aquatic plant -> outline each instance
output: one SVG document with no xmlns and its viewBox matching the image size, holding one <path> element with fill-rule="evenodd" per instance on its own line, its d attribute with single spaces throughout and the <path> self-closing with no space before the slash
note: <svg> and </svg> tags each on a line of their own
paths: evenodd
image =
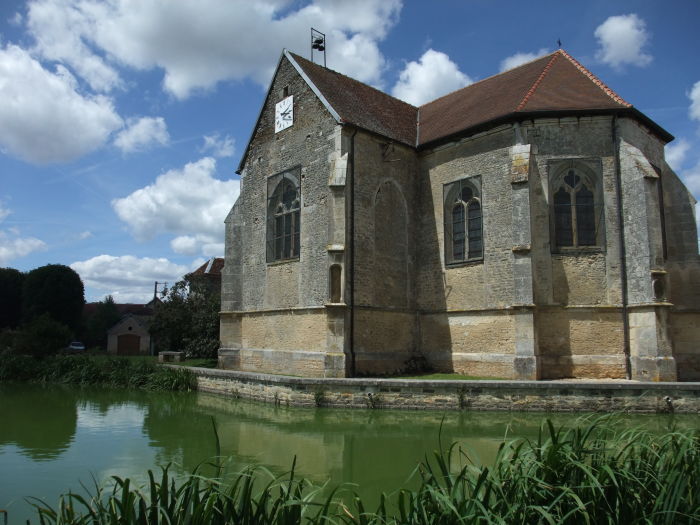
<svg viewBox="0 0 700 525">
<path fill-rule="evenodd" d="M 186 368 L 157 366 L 152 360 L 109 357 L 62 355 L 49 357 L 39 360 L 26 356 L 15 355 L 11 353 L 1 353 L 0 358 L 0 381 L 25 381 L 82 385 L 102 385 L 127 388 L 142 388 L 152 390 L 194 390 L 196 386 L 196 377 Z"/>
<path fill-rule="evenodd" d="M 277 478 L 264 468 L 251 468 L 229 478 L 207 479 L 194 472 L 180 486 L 166 468 L 162 469 L 159 480 L 149 471 L 149 485 L 141 489 L 132 486 L 128 479 L 114 477 L 111 491 L 97 486 L 88 499 L 72 493 L 62 496 L 55 509 L 40 501 L 35 503 L 41 525 L 98 524 L 308 524 L 397 525 L 497 523 L 502 524 L 593 524 L 606 523 L 683 524 L 700 523 L 700 436 L 697 431 L 671 432 L 661 436 L 640 430 L 617 431 L 614 422 L 608 418 L 584 422 L 577 426 L 556 428 L 548 420 L 541 428 L 537 440 L 519 439 L 502 443 L 494 463 L 489 466 L 478 466 L 455 444 L 425 459 L 415 470 L 421 482 L 416 490 L 401 489 L 389 496 L 382 494 L 376 511 L 367 510 L 361 499 L 347 489 L 328 491 L 294 475 L 294 463 L 288 474 Z"/>
</svg>

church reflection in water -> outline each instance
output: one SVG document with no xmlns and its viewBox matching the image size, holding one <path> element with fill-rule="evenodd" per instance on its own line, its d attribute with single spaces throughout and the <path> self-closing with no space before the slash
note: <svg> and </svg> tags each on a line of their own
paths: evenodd
<svg viewBox="0 0 700 525">
<path fill-rule="evenodd" d="M 0 463 L 4 470 L 0 485 L 0 508 L 10 506 L 19 517 L 32 509 L 20 510 L 26 496 L 46 497 L 50 500 L 95 478 L 100 483 L 115 475 L 133 478 L 136 484 L 146 482 L 146 470 L 171 464 L 171 471 L 181 476 L 198 468 L 203 475 L 213 475 L 217 433 L 227 472 L 237 472 L 250 465 L 261 465 L 277 476 L 288 471 L 296 457 L 296 473 L 318 484 L 329 482 L 329 487 L 349 483 L 371 505 L 380 491 L 392 491 L 408 482 L 418 463 L 440 448 L 456 441 L 467 456 L 455 455 L 454 462 L 470 460 L 478 464 L 490 464 L 503 438 L 534 437 L 547 416 L 557 423 L 572 423 L 577 415 L 509 413 L 309 409 L 279 407 L 200 393 L 160 393 L 0 384 Z M 691 426 L 700 424 L 700 417 L 636 416 L 617 417 L 625 425 L 642 423 L 663 432 L 671 425 Z"/>
</svg>

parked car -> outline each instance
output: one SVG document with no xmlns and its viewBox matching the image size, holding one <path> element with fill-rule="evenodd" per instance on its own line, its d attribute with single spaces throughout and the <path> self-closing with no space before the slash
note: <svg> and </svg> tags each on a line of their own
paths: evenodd
<svg viewBox="0 0 700 525">
<path fill-rule="evenodd" d="M 84 344 L 78 341 L 74 341 L 70 343 L 66 349 L 68 353 L 77 353 L 84 352 L 86 348 Z"/>
</svg>

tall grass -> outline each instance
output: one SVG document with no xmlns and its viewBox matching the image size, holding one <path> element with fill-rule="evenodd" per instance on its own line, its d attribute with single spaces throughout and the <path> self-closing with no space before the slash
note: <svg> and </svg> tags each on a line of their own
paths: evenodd
<svg viewBox="0 0 700 525">
<path fill-rule="evenodd" d="M 64 355 L 49 357 L 40 360 L 25 356 L 3 353 L 0 357 L 0 381 L 26 381 L 42 383 L 53 383 L 83 385 L 100 385 L 129 388 L 143 388 L 151 390 L 193 390 L 197 384 L 194 375 L 185 368 L 160 367 L 148 360 L 134 360 L 125 358 Z"/>
<path fill-rule="evenodd" d="M 400 489 L 389 496 L 382 495 L 377 510 L 368 511 L 360 498 L 345 490 L 329 492 L 294 476 L 294 466 L 286 476 L 274 477 L 264 469 L 249 469 L 225 481 L 204 478 L 194 473 L 178 486 L 167 468 L 162 469 L 158 480 L 151 471 L 147 487 L 135 489 L 127 479 L 114 477 L 111 490 L 97 487 L 89 498 L 70 493 L 61 497 L 55 509 L 40 502 L 35 503 L 41 525 L 98 524 L 333 524 L 373 525 L 398 524 L 683 524 L 700 523 L 700 437 L 697 431 L 671 432 L 665 435 L 656 435 L 640 430 L 616 431 L 614 423 L 599 420 L 568 428 L 555 428 L 549 421 L 544 424 L 537 439 L 503 442 L 492 466 L 476 466 L 456 444 L 424 460 L 416 469 L 420 484 L 417 490 Z"/>
</svg>

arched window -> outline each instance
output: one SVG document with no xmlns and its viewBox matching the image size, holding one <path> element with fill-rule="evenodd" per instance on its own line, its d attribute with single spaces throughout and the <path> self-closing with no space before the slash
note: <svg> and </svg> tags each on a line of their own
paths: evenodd
<svg viewBox="0 0 700 525">
<path fill-rule="evenodd" d="M 273 261 L 297 258 L 300 252 L 300 204 L 301 194 L 298 179 L 293 173 L 287 172 L 269 178 L 268 183 L 268 207 L 267 230 L 267 261 Z"/>
<path fill-rule="evenodd" d="M 555 174 L 552 180 L 553 223 L 554 245 L 556 249 L 595 247 L 602 245 L 602 200 L 598 178 L 590 168 L 568 161 L 562 168 L 555 170 Z"/>
<path fill-rule="evenodd" d="M 445 259 L 447 264 L 483 259 L 482 210 L 480 196 L 480 181 L 478 177 L 464 179 L 444 186 L 445 234 Z"/>
</svg>

